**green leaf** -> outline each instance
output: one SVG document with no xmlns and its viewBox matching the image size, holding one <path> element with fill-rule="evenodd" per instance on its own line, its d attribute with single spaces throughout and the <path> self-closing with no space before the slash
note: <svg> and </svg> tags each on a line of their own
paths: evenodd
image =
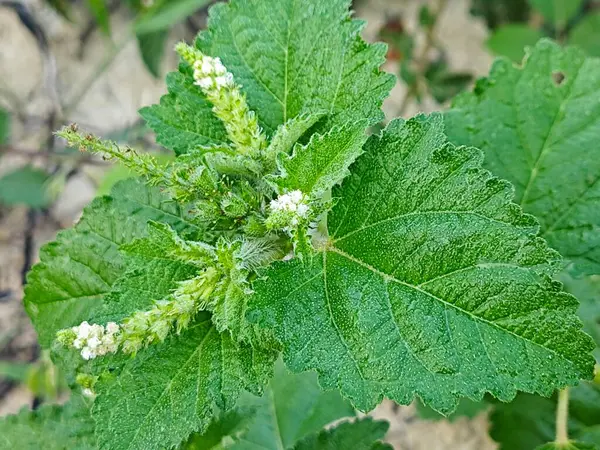
<svg viewBox="0 0 600 450">
<path fill-rule="evenodd" d="M 258 394 L 266 381 L 273 363 L 271 354 L 235 343 L 227 334 L 217 332 L 208 313 L 201 313 L 195 324 L 179 335 L 168 338 L 163 344 L 151 346 L 129 361 L 114 380 L 106 380 L 96 384 L 98 395 L 92 413 L 97 425 L 96 431 L 101 448 L 126 449 L 170 448 L 185 440 L 191 432 L 204 430 L 218 411 L 232 409 L 241 391 L 247 390 Z"/>
<path fill-rule="evenodd" d="M 99 27 L 106 35 L 110 35 L 110 15 L 106 1 L 107 0 L 87 0 L 87 4 L 90 11 L 98 23 Z"/>
<path fill-rule="evenodd" d="M 158 188 L 151 188 L 136 180 L 127 180 L 113 187 L 112 196 L 97 198 L 84 211 L 83 217 L 74 228 L 60 232 L 55 241 L 45 245 L 40 252 L 40 263 L 36 264 L 28 275 L 28 282 L 25 289 L 25 306 L 37 330 L 42 347 L 49 348 L 58 330 L 75 325 L 91 317 L 103 308 L 103 301 L 115 282 L 126 270 L 125 260 L 118 247 L 146 234 L 148 220 L 154 220 L 170 224 L 175 229 L 184 234 L 198 233 L 199 229 L 188 220 L 187 209 L 167 200 Z"/>
<path fill-rule="evenodd" d="M 486 45 L 494 54 L 507 57 L 515 62 L 520 63 L 524 57 L 526 47 L 533 46 L 543 37 L 541 32 L 525 24 L 508 24 L 496 29 L 487 41 Z"/>
<path fill-rule="evenodd" d="M 575 26 L 570 33 L 568 39 L 570 44 L 578 46 L 587 52 L 591 56 L 600 57 L 600 13 L 596 13 L 587 15 L 579 22 Z"/>
<path fill-rule="evenodd" d="M 347 180 L 331 194 L 340 199 L 328 216 L 329 242 L 310 262 L 294 260 L 274 264 L 265 278 L 254 283 L 255 294 L 250 300 L 248 318 L 272 330 L 283 345 L 286 365 L 295 372 L 316 368 L 323 388 L 339 388 L 360 410 L 370 410 L 385 396 L 401 404 L 409 404 L 416 394 L 437 411 L 449 414 L 456 406 L 459 395 L 479 400 L 486 391 L 507 402 L 520 390 L 548 395 L 555 389 L 592 376 L 594 361 L 590 353 L 594 344 L 581 330 L 581 324 L 575 314 L 577 301 L 550 278 L 559 262 L 557 253 L 536 236 L 537 225 L 534 218 L 525 214 L 511 202 L 512 187 L 481 169 L 482 154 L 474 148 L 458 148 L 446 141 L 441 115 L 393 121 L 380 136 L 371 137 Z"/>
<path fill-rule="evenodd" d="M 211 423 L 205 432 L 201 434 L 193 434 L 187 442 L 181 446 L 182 450 L 220 450 L 224 448 L 231 448 L 232 444 L 238 442 L 242 435 L 246 433 L 251 422 L 254 416 L 255 411 L 247 408 L 237 408 L 223 414 Z"/>
<path fill-rule="evenodd" d="M 172 0 L 159 3 L 159 7 L 140 17 L 136 22 L 134 26 L 135 33 L 139 36 L 154 33 L 161 31 L 167 30 L 174 25 L 190 16 L 211 2 L 211 0 Z"/>
<path fill-rule="evenodd" d="M 9 112 L 0 107 L 0 145 L 7 145 L 10 137 L 11 117 Z"/>
<path fill-rule="evenodd" d="M 263 396 L 259 398 L 246 394 L 240 400 L 240 406 L 255 410 L 255 416 L 250 425 L 248 430 L 241 438 L 238 443 L 230 448 L 237 450 L 253 449 L 276 450 L 283 448 L 291 448 L 299 441 L 309 435 L 320 431 L 325 425 L 343 417 L 354 416 L 355 412 L 351 405 L 341 397 L 337 391 L 322 391 L 317 381 L 317 375 L 313 372 L 307 372 L 299 374 L 292 374 L 287 371 L 281 361 L 276 364 L 274 374 Z"/>
<path fill-rule="evenodd" d="M 140 34 L 137 35 L 138 46 L 143 60 L 146 66 L 153 76 L 157 77 L 157 78 L 161 76 L 161 64 L 165 49 L 166 41 L 168 37 L 168 31 L 160 30 L 152 33 Z"/>
<path fill-rule="evenodd" d="M 542 14 L 546 21 L 555 26 L 557 29 L 562 30 L 566 25 L 582 8 L 584 0 L 528 0 L 532 7 Z"/>
<path fill-rule="evenodd" d="M 89 450 L 96 449 L 94 434 L 94 424 L 90 416 L 88 406 L 83 398 L 74 394 L 69 402 L 63 406 L 53 405 L 45 405 L 34 411 L 23 410 L 17 415 L 0 418 L 0 448 L 11 449 L 24 449 L 64 450 L 68 449 Z"/>
<path fill-rule="evenodd" d="M 596 346 L 594 353 L 597 361 L 600 362 L 600 276 L 589 276 L 581 278 L 574 278 L 563 271 L 557 278 L 564 283 L 565 290 L 575 296 L 580 302 L 578 314 L 583 322 L 584 330 L 594 339 Z"/>
<path fill-rule="evenodd" d="M 508 404 L 498 403 L 494 406 L 490 419 L 491 425 L 490 434 L 493 439 L 500 444 L 500 450 L 531 450 L 555 439 L 556 397 L 546 398 L 528 394 L 519 394 L 514 401 Z M 582 383 L 578 386 L 570 389 L 569 414 L 569 437 L 578 440 L 584 440 L 592 444 L 600 444 L 600 441 L 588 440 L 590 431 L 596 424 L 600 424 L 600 387 L 592 383 Z"/>
<path fill-rule="evenodd" d="M 446 116 L 447 132 L 452 142 L 481 148 L 485 153 L 485 166 L 496 175 L 509 180 L 515 185 L 515 199 L 527 213 L 534 214 L 540 223 L 542 236 L 564 256 L 574 262 L 575 270 L 590 274 L 600 272 L 600 146 L 600 59 L 587 58 L 576 48 L 563 49 L 547 39 L 538 43 L 529 56 L 523 68 L 516 67 L 507 60 L 497 60 L 488 79 L 480 81 L 473 92 L 459 96 Z"/>
<path fill-rule="evenodd" d="M 585 443 L 581 442 L 571 441 L 569 443 L 563 444 L 554 443 L 550 443 L 537 447 L 536 450 L 598 450 L 597 445 Z"/>
<path fill-rule="evenodd" d="M 381 105 L 394 83 L 392 76 L 380 72 L 378 68 L 385 60 L 386 49 L 384 44 L 367 45 L 358 35 L 364 23 L 349 19 L 349 0 L 233 0 L 226 4 L 218 4 L 210 8 L 208 30 L 200 35 L 197 44 L 201 50 L 212 56 L 219 56 L 238 82 L 242 85 L 251 109 L 256 111 L 262 127 L 270 134 L 289 119 L 301 114 L 324 110 L 330 113 L 319 129 L 326 130 L 349 121 L 366 120 L 372 125 L 382 119 Z"/>
<path fill-rule="evenodd" d="M 416 408 L 417 412 L 420 418 L 424 420 L 433 420 L 435 421 L 445 419 L 453 423 L 457 418 L 465 417 L 472 419 L 482 412 L 489 408 L 489 404 L 484 400 L 476 402 L 466 398 L 461 398 L 454 412 L 446 417 L 429 407 L 424 405 L 421 401 L 417 401 Z"/>
<path fill-rule="evenodd" d="M 325 192 L 338 183 L 350 173 L 348 168 L 362 152 L 362 147 L 367 138 L 364 130 L 367 125 L 366 121 L 356 123 L 350 123 L 342 127 L 334 127 L 325 135 L 314 134 L 308 144 L 304 146 L 297 144 L 291 156 L 283 156 L 280 166 L 283 175 L 275 181 L 280 187 L 289 190 L 294 190 L 298 189 L 314 198 L 319 198 Z"/>
<path fill-rule="evenodd" d="M 274 156 L 276 156 L 282 153 L 289 155 L 293 147 L 296 143 L 307 131 L 310 128 L 326 114 L 324 113 L 317 113 L 305 114 L 294 117 L 278 127 L 269 145 L 268 153 Z"/>
<path fill-rule="evenodd" d="M 32 368 L 32 363 L 23 363 L 8 361 L 0 361 L 0 378 L 4 378 L 13 381 L 21 382 L 25 382 L 28 374 Z"/>
<path fill-rule="evenodd" d="M 170 94 L 161 97 L 160 104 L 140 109 L 141 116 L 147 121 L 148 126 L 155 131 L 157 142 L 175 151 L 178 155 L 202 146 L 221 145 L 227 143 L 227 136 L 224 126 L 212 111 L 212 106 L 205 97 L 199 87 L 195 85 L 189 68 L 180 67 L 180 73 L 172 72 L 167 75 L 167 86 Z"/>
<path fill-rule="evenodd" d="M 29 166 L 25 166 L 0 177 L 0 203 L 11 206 L 14 205 L 26 205 L 33 208 L 42 208 L 46 206 L 51 202 L 46 191 L 46 183 L 48 179 L 47 173 L 41 170 Z"/>
<path fill-rule="evenodd" d="M 347 449 L 351 448 L 354 450 L 392 450 L 392 446 L 378 441 L 384 437 L 389 425 L 386 421 L 375 421 L 370 418 L 364 418 L 358 419 L 353 422 L 344 422 L 333 428 L 307 438 L 294 447 L 294 450 L 324 450 Z"/>
</svg>

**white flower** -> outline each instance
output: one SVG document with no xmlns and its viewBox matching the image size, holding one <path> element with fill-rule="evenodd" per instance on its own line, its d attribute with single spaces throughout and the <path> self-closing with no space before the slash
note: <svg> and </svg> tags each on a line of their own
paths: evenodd
<svg viewBox="0 0 600 450">
<path fill-rule="evenodd" d="M 97 337 L 95 336 L 87 340 L 87 345 L 90 349 L 94 349 L 98 348 L 101 344 L 101 340 Z"/>
<path fill-rule="evenodd" d="M 303 203 L 299 204 L 296 211 L 299 217 L 305 218 L 307 215 L 309 210 L 309 206 L 307 204 Z"/>
<path fill-rule="evenodd" d="M 86 345 L 81 351 L 81 355 L 83 359 L 88 360 L 95 358 L 96 355 L 95 352 L 88 347 Z"/>
<path fill-rule="evenodd" d="M 213 81 L 212 78 L 208 77 L 203 77 L 205 78 L 199 78 L 195 83 L 195 84 L 204 89 L 208 89 L 213 85 Z"/>
<path fill-rule="evenodd" d="M 107 333 L 112 334 L 110 335 L 118 333 L 120 328 L 119 327 L 115 322 L 109 322 L 108 324 L 107 322 L 106 329 Z"/>
<path fill-rule="evenodd" d="M 303 198 L 303 193 L 299 190 L 295 190 L 291 192 L 288 195 L 292 202 L 296 203 L 296 204 L 301 202 Z"/>
<path fill-rule="evenodd" d="M 92 389 L 88 388 L 84 388 L 82 391 L 82 394 L 86 397 L 93 399 L 97 396 L 96 395 Z"/>
<path fill-rule="evenodd" d="M 74 330 L 78 337 L 82 339 L 87 339 L 90 335 L 92 328 L 87 321 L 83 321 L 78 327 L 74 327 Z"/>
<path fill-rule="evenodd" d="M 205 57 L 202 61 L 200 65 L 200 69 L 203 73 L 205 75 L 209 75 L 215 72 L 215 67 L 209 57 Z"/>
<path fill-rule="evenodd" d="M 214 59 L 214 70 L 217 75 L 223 75 L 227 73 L 227 69 L 225 67 L 222 63 L 220 59 L 218 57 Z"/>
<path fill-rule="evenodd" d="M 80 338 L 76 338 L 73 342 L 73 347 L 77 349 L 81 349 L 84 345 L 84 340 L 83 340 Z"/>
</svg>

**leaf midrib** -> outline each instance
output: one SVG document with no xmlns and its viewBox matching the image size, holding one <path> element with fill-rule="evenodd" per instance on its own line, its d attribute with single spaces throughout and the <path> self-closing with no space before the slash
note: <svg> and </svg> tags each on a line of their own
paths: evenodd
<svg viewBox="0 0 600 450">
<path fill-rule="evenodd" d="M 148 412 L 144 417 L 144 419 L 138 427 L 127 448 L 127 449 L 131 449 L 140 432 L 147 422 L 152 412 L 170 389 L 174 381 L 187 366 L 190 361 L 195 358 L 207 339 L 211 334 L 215 327 L 211 323 L 211 327 L 209 328 L 199 344 L 186 361 L 180 367 L 175 373 L 169 382 L 163 390 Z M 204 321 L 196 323 L 194 327 L 199 327 L 207 322 L 211 322 L 212 318 L 209 318 Z"/>
<path fill-rule="evenodd" d="M 483 318 L 474 315 L 469 311 L 463 309 L 429 292 L 424 290 L 419 287 L 398 279 L 385 273 L 365 262 L 333 246 L 329 246 L 327 251 L 337 254 L 360 266 L 365 268 L 386 280 L 392 281 L 399 284 L 414 290 L 458 311 L 470 317 L 475 322 L 482 322 L 499 330 L 531 344 L 553 354 L 577 368 L 577 364 L 552 349 L 544 347 L 540 344 L 517 334 Z M 326 266 L 323 271 L 327 271 Z"/>
</svg>

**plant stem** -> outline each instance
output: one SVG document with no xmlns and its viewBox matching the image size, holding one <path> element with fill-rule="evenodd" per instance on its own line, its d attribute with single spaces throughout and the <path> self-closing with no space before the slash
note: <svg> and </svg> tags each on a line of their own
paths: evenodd
<svg viewBox="0 0 600 450">
<path fill-rule="evenodd" d="M 557 410 L 556 415 L 556 443 L 560 445 L 568 444 L 569 440 L 568 435 L 568 412 L 569 396 L 569 392 L 568 387 L 564 389 L 559 391 L 558 398 Z"/>
<path fill-rule="evenodd" d="M 433 46 L 435 41 L 435 35 L 436 27 L 439 22 L 439 17 L 447 6 L 448 0 L 437 0 L 434 9 L 433 15 L 434 19 L 432 24 L 426 28 L 425 43 L 418 55 L 414 58 L 415 70 L 417 77 L 417 83 L 408 88 L 402 101 L 399 110 L 398 115 L 403 116 L 415 95 L 417 94 L 416 84 L 420 82 L 420 79 L 427 66 L 427 57 L 429 52 Z"/>
</svg>

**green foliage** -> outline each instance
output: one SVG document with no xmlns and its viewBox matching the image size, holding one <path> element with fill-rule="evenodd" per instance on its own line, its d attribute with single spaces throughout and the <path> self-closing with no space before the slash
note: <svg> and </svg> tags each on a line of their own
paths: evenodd
<svg viewBox="0 0 600 450">
<path fill-rule="evenodd" d="M 574 441 L 570 441 L 564 444 L 552 443 L 546 444 L 536 448 L 536 450 L 597 450 L 598 446 L 591 444 L 580 442 Z"/>
<path fill-rule="evenodd" d="M 487 47 L 495 54 L 501 56 L 505 56 L 519 64 L 525 55 L 525 49 L 536 44 L 539 39 L 543 37 L 541 32 L 524 24 L 509 24 L 500 27 L 494 31 L 486 43 Z"/>
<path fill-rule="evenodd" d="M 106 0 L 86 0 L 89 9 L 93 16 L 99 24 L 100 28 L 106 35 L 110 35 L 111 30 L 110 27 L 110 15 L 108 10 L 108 6 Z"/>
<path fill-rule="evenodd" d="M 262 126 L 269 136 L 287 120 L 303 113 L 327 111 L 328 115 L 319 129 L 327 131 L 335 125 L 341 125 L 349 121 L 366 120 L 372 125 L 383 118 L 379 106 L 393 85 L 393 78 L 376 70 L 384 62 L 385 48 L 382 44 L 367 45 L 358 34 L 364 24 L 348 17 L 349 0 L 342 0 L 298 2 L 294 0 L 237 1 L 216 5 L 210 9 L 208 30 L 200 34 L 197 45 L 206 54 L 219 56 L 225 65 L 234 73 L 236 81 L 243 86 L 251 109 L 257 113 Z M 315 45 L 316 40 L 328 45 Z"/>
<path fill-rule="evenodd" d="M 0 107 L 0 145 L 6 145 L 8 142 L 10 137 L 11 119 L 10 113 L 4 109 Z"/>
<path fill-rule="evenodd" d="M 318 369 L 323 387 L 338 387 L 361 410 L 371 410 L 384 395 L 404 405 L 411 402 L 415 394 L 439 412 L 450 413 L 456 406 L 457 394 L 478 400 L 486 390 L 506 402 L 514 397 L 517 389 L 549 395 L 555 388 L 592 375 L 593 359 L 580 353 L 580 348 L 594 348 L 574 314 L 578 302 L 549 278 L 559 257 L 535 236 L 536 222 L 511 203 L 511 186 L 480 169 L 481 155 L 476 149 L 456 148 L 445 140 L 441 116 L 421 116 L 407 122 L 393 121 L 380 136 L 371 137 L 350 176 L 332 194 L 340 199 L 328 216 L 329 241 L 308 265 L 295 260 L 275 264 L 267 272 L 267 279 L 255 283 L 256 294 L 251 298 L 249 318 L 271 328 L 284 347 L 284 361 L 294 371 Z"/>
<path fill-rule="evenodd" d="M 23 410 L 17 415 L 0 418 L 0 448 L 11 449 L 33 449 L 64 450 L 71 449 L 92 450 L 96 449 L 94 438 L 94 425 L 89 413 L 89 404 L 80 396 L 74 393 L 71 400 L 63 406 L 51 405 L 46 405 L 35 411 Z"/>
<path fill-rule="evenodd" d="M 349 174 L 348 168 L 362 152 L 362 147 L 367 137 L 364 132 L 367 123 L 351 123 L 342 128 L 336 127 L 324 135 L 315 135 L 306 146 L 296 145 L 291 157 L 283 156 L 281 163 L 282 178 L 275 180 L 281 188 L 292 191 L 297 189 L 314 198 L 319 198 L 325 193 Z"/>
<path fill-rule="evenodd" d="M 48 175 L 44 171 L 28 166 L 24 166 L 0 177 L 0 203 L 8 206 L 17 205 L 25 205 L 34 208 L 42 208 L 46 206 L 50 203 L 50 198 L 46 189 L 48 179 Z"/>
<path fill-rule="evenodd" d="M 392 450 L 391 446 L 380 442 L 379 439 L 383 438 L 389 426 L 386 422 L 374 421 L 370 418 L 365 418 L 350 422 L 345 422 L 338 425 L 333 428 L 308 437 L 295 446 L 293 450 L 327 450 L 346 449 L 351 448 L 357 450 Z"/>
<path fill-rule="evenodd" d="M 597 86 L 600 79 L 600 60 L 586 57 L 582 52 L 574 48 L 562 49 L 551 41 L 543 40 L 532 50 L 523 68 L 516 67 L 506 60 L 500 60 L 495 63 L 488 79 L 480 80 L 473 93 L 459 96 L 446 116 L 447 132 L 454 143 L 477 146 L 483 150 L 486 156 L 484 166 L 495 174 L 512 182 L 515 187 L 515 199 L 527 213 L 534 214 L 540 223 L 542 237 L 574 264 L 574 271 L 591 274 L 600 272 L 600 210 L 598 202 L 600 190 L 600 155 L 596 143 L 600 134 L 600 91 Z"/>
<path fill-rule="evenodd" d="M 459 418 L 464 417 L 471 419 L 489 408 L 489 404 L 484 400 L 476 402 L 467 398 L 461 398 L 454 412 L 447 416 L 446 417 L 429 407 L 425 405 L 420 401 L 417 402 L 417 412 L 420 418 L 424 420 L 437 420 L 446 419 L 452 422 Z"/>
<path fill-rule="evenodd" d="M 183 233 L 195 234 L 199 231 L 198 227 L 190 222 L 185 208 L 169 201 L 157 188 L 151 188 L 138 181 L 130 180 L 116 184 L 111 197 L 102 197 L 95 200 L 85 210 L 82 218 L 75 228 L 60 232 L 56 241 L 45 245 L 40 252 L 41 263 L 36 265 L 29 274 L 25 294 L 25 306 L 36 328 L 42 347 L 49 348 L 57 331 L 89 319 L 102 310 L 104 297 L 110 292 L 114 283 L 123 275 L 127 268 L 124 256 L 119 252 L 118 247 L 146 234 L 148 219 L 170 224 L 175 229 Z"/>
<path fill-rule="evenodd" d="M 519 394 L 513 402 L 505 404 L 497 402 L 490 416 L 491 426 L 490 434 L 493 439 L 500 444 L 500 450 L 529 450 L 553 441 L 555 436 L 556 397 L 545 398 L 527 394 Z M 594 439 L 590 434 L 600 423 L 600 387 L 593 383 L 584 383 L 570 390 L 569 413 L 569 435 L 572 439 L 585 441 L 587 444 L 600 445 L 600 440 Z"/>
<path fill-rule="evenodd" d="M 208 313 L 200 316 L 190 328 L 179 336 L 169 339 L 162 345 L 150 347 L 126 364 L 115 379 L 100 380 L 96 386 L 98 395 L 92 412 L 97 425 L 96 431 L 101 448 L 120 449 L 143 449 L 176 446 L 193 431 L 203 430 L 218 410 L 227 410 L 233 407 L 240 393 L 244 390 L 260 393 L 262 385 L 268 377 L 269 359 L 262 354 L 245 346 L 239 347 L 228 335 L 217 333 Z"/>
<path fill-rule="evenodd" d="M 600 57 L 600 13 L 595 13 L 584 17 L 573 29 L 570 34 L 569 41 L 570 44 L 575 45 L 583 49 L 591 56 Z"/>
<path fill-rule="evenodd" d="M 276 364 L 274 376 L 261 399 L 247 394 L 240 399 L 240 406 L 255 410 L 255 415 L 247 431 L 236 445 L 230 447 L 236 450 L 242 450 L 248 448 L 256 448 L 276 450 L 282 448 L 292 448 L 303 439 L 310 435 L 318 433 L 324 426 L 338 419 L 349 416 L 354 416 L 354 410 L 348 402 L 342 398 L 337 391 L 330 391 L 322 392 L 315 373 L 309 372 L 298 374 L 292 374 L 287 371 L 281 361 Z"/>
<path fill-rule="evenodd" d="M 539 224 L 527 211 L 540 215 L 542 233 L 584 272 L 594 265 L 595 252 L 582 258 L 577 246 L 595 246 L 592 234 L 550 238 L 547 216 L 581 205 L 577 218 L 586 232 L 597 228 L 595 198 L 575 199 L 582 185 L 595 185 L 594 135 L 596 63 L 571 50 L 564 51 L 542 41 L 521 70 L 502 59 L 491 78 L 480 83 L 446 119 L 453 141 L 476 135 L 487 156 L 504 145 L 519 164 L 536 158 L 517 151 L 536 148 L 545 156 L 566 145 L 571 159 L 558 159 L 554 185 L 537 163 L 518 168 L 530 180 L 515 192 L 526 212 L 513 202 L 513 186 L 482 169 L 483 154 L 474 147 L 457 147 L 446 138 L 441 114 L 393 121 L 379 134 L 366 138 L 365 129 L 382 120 L 381 103 L 394 82 L 379 70 L 386 47 L 367 44 L 358 36 L 363 24 L 350 18 L 348 0 L 236 0 L 210 8 L 208 27 L 192 47 L 180 42 L 175 49 L 183 59 L 178 72 L 167 75 L 168 94 L 158 104 L 140 111 L 160 142 L 179 156 L 167 165 L 152 156 L 66 127 L 59 134 L 73 146 L 120 161 L 143 179 L 122 181 L 86 209 L 79 223 L 42 248 L 40 261 L 29 274 L 24 301 L 45 349 L 49 349 L 74 389 L 92 398 L 93 445 L 103 449 L 212 448 L 382 449 L 387 425 L 367 419 L 347 421 L 325 430 L 327 423 L 355 413 L 349 401 L 362 410 L 372 409 L 385 396 L 405 405 L 417 397 L 445 415 L 455 409 L 461 396 L 479 402 L 487 391 L 504 402 L 513 399 L 518 391 L 545 395 L 593 376 L 593 343 L 575 314 L 579 303 L 552 278 L 562 267 L 561 258 L 538 234 Z M 442 55 L 414 80 L 417 87 L 425 76 L 440 101 L 466 86 L 467 77 L 449 72 Z M 160 45 L 166 16 L 182 14 L 184 2 L 158 2 L 148 13 L 144 38 Z M 505 112 L 516 84 L 527 116 Z M 504 100 L 481 108 L 489 121 L 476 120 L 479 102 L 487 96 Z M 591 421 L 583 421 L 586 429 L 572 435 L 584 441 L 597 432 Z M 527 124 L 526 141 L 514 137 L 515 124 Z M 422 13 L 422 23 L 433 30 L 436 13 Z M 281 350 L 290 375 L 276 360 Z M 539 191 L 550 198 L 537 204 Z M 579 102 L 564 107 L 565 98 Z M 90 423 L 86 413 L 78 425 Z"/>
<path fill-rule="evenodd" d="M 177 0 L 173 1 L 157 1 L 154 7 L 152 7 L 139 17 L 134 25 L 134 30 L 139 39 L 145 35 L 160 32 L 167 30 L 177 23 L 185 19 L 196 11 L 210 3 L 210 0 Z"/>
<path fill-rule="evenodd" d="M 529 2 L 533 8 L 542 14 L 546 21 L 554 25 L 558 29 L 564 28 L 569 21 L 581 10 L 584 0 L 529 0 Z"/>
</svg>

